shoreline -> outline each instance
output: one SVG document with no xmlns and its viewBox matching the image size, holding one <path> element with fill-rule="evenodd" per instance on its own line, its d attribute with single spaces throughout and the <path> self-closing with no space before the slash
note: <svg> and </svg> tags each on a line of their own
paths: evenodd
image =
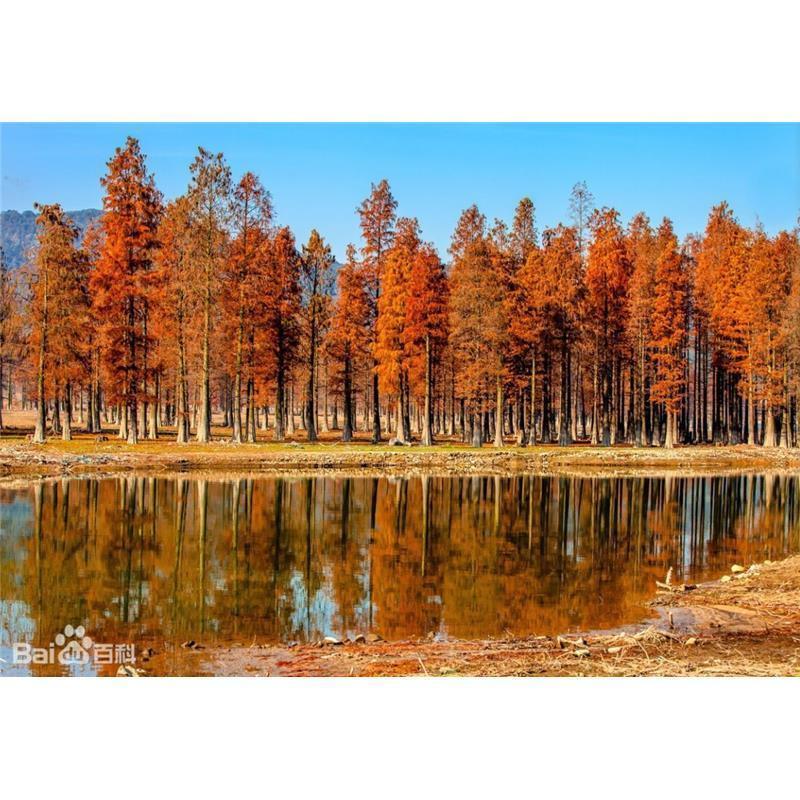
<svg viewBox="0 0 800 800">
<path fill-rule="evenodd" d="M 17 437 L 0 438 L 0 479 L 60 477 L 67 475 L 104 477 L 122 473 L 177 474 L 196 472 L 275 474 L 388 475 L 415 474 L 512 476 L 522 474 L 593 476 L 645 476 L 683 474 L 709 475 L 748 471 L 800 471 L 800 449 L 785 449 L 743 445 L 725 446 L 688 446 L 667 450 L 652 447 L 638 448 L 628 445 L 606 447 L 578 444 L 565 447 L 550 445 L 472 448 L 458 443 L 445 443 L 428 447 L 325 442 L 311 444 L 302 442 L 242 444 L 238 445 L 219 439 L 207 444 L 178 444 L 164 439 L 131 445 L 115 440 L 96 442 L 95 437 L 78 436 L 70 442 L 55 440 L 37 446 Z"/>
<path fill-rule="evenodd" d="M 657 612 L 659 618 L 613 630 L 500 639 L 440 641 L 416 640 L 390 642 L 361 637 L 342 642 L 337 640 L 295 645 L 260 644 L 182 648 L 159 654 L 140 666 L 142 675 L 157 674 L 166 667 L 167 674 L 281 677 L 397 677 L 634 676 L 800 676 L 800 556 L 791 556 L 779 562 L 764 562 L 694 588 L 661 584 L 647 607 Z"/>
</svg>

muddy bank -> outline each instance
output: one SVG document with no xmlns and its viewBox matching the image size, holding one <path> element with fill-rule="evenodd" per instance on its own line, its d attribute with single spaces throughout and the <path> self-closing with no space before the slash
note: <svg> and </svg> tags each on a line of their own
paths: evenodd
<svg viewBox="0 0 800 800">
<path fill-rule="evenodd" d="M 418 472 L 445 474 L 516 474 L 521 473 L 599 475 L 652 475 L 682 472 L 717 474 L 742 470 L 800 470 L 800 450 L 742 446 L 720 447 L 681 447 L 670 451 L 657 448 L 636 448 L 624 445 L 607 448 L 579 445 L 562 448 L 553 446 L 486 448 L 476 449 L 453 443 L 431 447 L 328 443 L 308 444 L 297 442 L 282 444 L 263 443 L 235 445 L 221 440 L 206 444 L 179 445 L 163 440 L 131 446 L 116 440 L 96 441 L 94 437 L 79 437 L 71 442 L 54 441 L 40 446 L 17 439 L 0 440 L 0 476 L 55 476 L 69 474 L 112 474 L 129 471 L 170 473 L 193 471 L 276 473 L 340 472 L 350 474 L 411 474 Z"/>
<path fill-rule="evenodd" d="M 694 587 L 663 582 L 650 605 L 658 619 L 622 629 L 560 636 L 441 642 L 426 640 L 393 642 L 356 640 L 338 643 L 331 641 L 295 646 L 275 646 L 255 643 L 205 649 L 201 644 L 176 648 L 140 665 L 146 674 L 164 674 L 287 676 L 614 676 L 800 676 L 800 555 L 775 563 L 767 562 L 729 573 L 720 580 Z"/>
</svg>

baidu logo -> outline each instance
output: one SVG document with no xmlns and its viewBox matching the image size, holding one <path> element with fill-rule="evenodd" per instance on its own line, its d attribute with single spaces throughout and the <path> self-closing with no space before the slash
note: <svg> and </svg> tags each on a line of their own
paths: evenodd
<svg viewBox="0 0 800 800">
<path fill-rule="evenodd" d="M 96 665 L 135 663 L 135 650 L 133 644 L 112 644 L 95 642 L 87 635 L 84 627 L 67 624 L 64 628 L 47 647 L 35 647 L 28 643 L 14 643 L 12 663 L 17 664 L 54 664 L 83 666 L 92 663 Z"/>
</svg>

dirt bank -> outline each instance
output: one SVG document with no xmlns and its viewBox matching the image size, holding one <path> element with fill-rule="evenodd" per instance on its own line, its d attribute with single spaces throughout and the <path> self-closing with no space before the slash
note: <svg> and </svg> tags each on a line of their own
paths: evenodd
<svg viewBox="0 0 800 800">
<path fill-rule="evenodd" d="M 739 470 L 800 470 L 800 449 L 787 450 L 744 446 L 722 447 L 682 447 L 669 451 L 658 448 L 636 448 L 624 445 L 607 448 L 579 445 L 562 448 L 554 446 L 516 447 L 510 444 L 500 449 L 487 446 L 478 450 L 451 442 L 432 447 L 375 445 L 360 442 L 346 445 L 329 440 L 316 444 L 293 442 L 280 444 L 264 442 L 235 445 L 221 439 L 208 444 L 179 445 L 165 439 L 130 446 L 110 437 L 104 441 L 82 434 L 69 443 L 56 440 L 37 446 L 20 437 L 0 438 L 0 476 L 52 476 L 68 474 L 110 474 L 129 471 L 143 472 L 224 471 L 276 473 L 321 471 L 354 474 L 412 474 L 416 472 L 448 474 L 513 474 L 522 472 L 589 475 L 668 474 L 674 471 L 717 474 Z"/>
<path fill-rule="evenodd" d="M 236 646 L 194 650 L 188 646 L 156 655 L 141 666 L 146 673 L 284 676 L 722 676 L 800 676 L 800 555 L 775 563 L 766 562 L 696 588 L 670 585 L 654 588 L 653 608 L 658 612 L 658 620 L 618 630 L 559 636 L 475 641 L 366 641 L 330 642 L 280 647 L 253 642 Z"/>
</svg>

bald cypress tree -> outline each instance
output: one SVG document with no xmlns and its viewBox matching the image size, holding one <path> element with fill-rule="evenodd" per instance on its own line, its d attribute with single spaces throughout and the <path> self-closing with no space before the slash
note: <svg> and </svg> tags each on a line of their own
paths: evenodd
<svg viewBox="0 0 800 800">
<path fill-rule="evenodd" d="M 369 295 L 371 315 L 370 329 L 373 348 L 377 346 L 377 324 L 382 280 L 387 254 L 393 243 L 397 203 L 391 192 L 388 182 L 384 179 L 377 184 L 373 184 L 370 195 L 358 208 L 363 243 L 361 251 Z M 375 444 L 381 440 L 380 400 L 377 356 L 374 356 L 372 380 L 372 440 Z"/>
<path fill-rule="evenodd" d="M 147 382 L 150 377 L 146 351 L 153 346 L 147 327 L 152 288 L 150 280 L 158 241 L 158 227 L 162 210 L 162 198 L 146 165 L 145 158 L 136 139 L 129 137 L 124 147 L 118 148 L 108 164 L 108 172 L 101 182 L 104 188 L 102 227 L 104 235 L 96 267 L 92 272 L 91 281 L 95 315 L 99 321 L 105 370 L 108 377 L 108 399 L 120 404 L 120 432 L 131 444 L 139 441 L 138 413 L 140 402 L 147 397 Z"/>
<path fill-rule="evenodd" d="M 228 228 L 230 216 L 231 173 L 222 153 L 213 154 L 200 147 L 198 154 L 191 166 L 191 181 L 188 192 L 192 218 L 191 227 L 193 238 L 193 260 L 196 274 L 195 287 L 199 296 L 202 316 L 201 335 L 201 369 L 199 415 L 196 436 L 197 442 L 209 442 L 211 434 L 211 375 L 212 367 L 211 344 L 213 328 L 215 324 L 220 283 L 228 248 Z"/>
<path fill-rule="evenodd" d="M 330 317 L 331 297 L 333 290 L 333 266 L 335 262 L 330 246 L 326 244 L 324 239 L 315 229 L 311 232 L 308 242 L 302 248 L 300 264 L 300 286 L 302 294 L 302 315 L 303 337 L 306 350 L 306 364 L 308 372 L 305 415 L 308 441 L 317 441 L 316 377 L 319 346 L 328 326 Z"/>
<path fill-rule="evenodd" d="M 657 256 L 655 276 L 651 347 L 655 369 L 655 379 L 652 386 L 651 395 L 654 402 L 663 404 L 666 420 L 664 447 L 670 449 L 674 447 L 677 440 L 677 415 L 685 393 L 685 348 L 687 332 L 688 287 L 683 263 L 671 221 L 665 218 L 658 230 L 656 242 Z"/>
</svg>

